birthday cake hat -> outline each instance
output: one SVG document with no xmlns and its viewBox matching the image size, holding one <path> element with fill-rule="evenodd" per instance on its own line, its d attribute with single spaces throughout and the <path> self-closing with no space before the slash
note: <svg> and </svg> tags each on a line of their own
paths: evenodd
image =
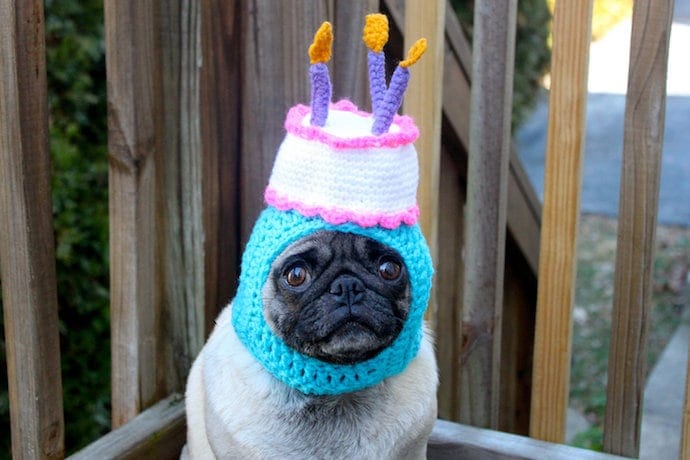
<svg viewBox="0 0 690 460">
<path fill-rule="evenodd" d="M 311 106 L 298 105 L 289 110 L 285 124 L 287 134 L 279 150 L 265 195 L 265 202 L 281 210 L 294 209 L 308 217 L 318 215 L 331 224 L 353 222 L 366 227 L 380 225 L 386 228 L 394 228 L 403 223 L 409 225 L 416 223 L 419 213 L 416 198 L 418 179 L 418 162 L 413 143 L 420 133 L 410 117 L 397 115 L 410 76 L 409 67 L 418 60 L 426 49 L 426 39 L 420 39 L 411 49 L 407 59 L 399 63 L 387 88 L 385 80 L 385 57 L 382 49 L 388 38 L 388 23 L 385 14 L 367 15 L 363 36 L 368 49 L 368 61 L 372 114 L 361 111 L 347 99 L 331 105 L 331 86 L 327 65 L 331 55 L 332 31 L 331 24 L 325 21 L 315 34 L 314 42 L 309 49 L 312 92 Z"/>
<path fill-rule="evenodd" d="M 409 67 L 420 58 L 427 45 L 422 38 L 411 49 L 406 60 L 400 62 L 386 87 L 384 46 L 388 39 L 388 20 L 383 14 L 366 16 L 363 38 L 368 48 L 368 66 L 372 104 L 372 113 L 361 111 L 347 99 L 331 104 L 331 85 L 327 65 L 331 55 L 332 27 L 327 21 L 319 28 L 310 49 L 311 106 L 297 105 L 289 110 L 285 123 L 286 135 L 279 149 L 264 197 L 268 206 L 257 220 L 243 255 L 239 285 L 232 312 L 233 326 L 242 343 L 273 376 L 304 393 L 318 395 L 347 393 L 369 387 L 403 371 L 418 352 L 422 338 L 423 315 L 427 305 L 433 272 L 429 250 L 417 222 L 419 211 L 416 199 L 418 179 L 418 159 L 413 143 L 420 133 L 410 117 L 397 115 L 409 78 Z M 273 330 L 264 317 L 262 290 L 269 276 L 271 264 L 286 247 L 304 236 L 323 230 L 347 232 L 372 238 L 396 250 L 402 257 L 410 277 L 411 305 L 402 330 L 390 345 L 372 358 L 353 364 L 332 364 L 300 353 L 286 344 Z"/>
</svg>

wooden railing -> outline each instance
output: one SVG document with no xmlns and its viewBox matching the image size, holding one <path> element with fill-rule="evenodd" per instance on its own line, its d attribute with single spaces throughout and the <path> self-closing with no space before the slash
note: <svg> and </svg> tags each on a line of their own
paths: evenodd
<svg viewBox="0 0 690 460">
<path fill-rule="evenodd" d="M 186 436 L 182 393 L 187 372 L 218 312 L 233 294 L 240 252 L 262 205 L 261 196 L 280 140 L 284 113 L 291 104 L 309 99 L 304 53 L 319 22 L 328 18 L 335 24 L 334 93 L 367 107 L 365 47 L 356 47 L 364 14 L 380 9 L 389 15 L 393 27 L 388 55 L 401 56 L 404 36 L 428 35 L 431 53 L 417 83 L 424 83 L 405 101 L 405 111 L 416 114 L 422 133 L 419 144 L 422 173 L 420 191 L 425 232 L 436 255 L 437 274 L 430 319 L 435 326 L 440 374 L 439 415 L 466 425 L 438 421 L 430 442 L 430 458 L 609 458 L 613 456 L 562 446 L 569 366 L 575 234 L 577 224 L 591 0 L 557 0 L 554 20 L 551 100 L 544 213 L 508 141 L 516 1 L 476 2 L 474 57 L 457 20 L 444 1 L 367 0 L 360 2 L 237 0 L 105 1 L 108 94 L 113 431 L 73 456 L 77 458 L 171 458 L 177 456 Z M 64 453 L 54 253 L 51 221 L 50 176 L 42 1 L 0 0 L 0 252 L 14 458 L 61 458 Z M 635 1 L 622 182 L 614 321 L 605 435 L 606 451 L 633 457 L 638 453 L 644 351 L 663 126 L 665 79 L 672 0 Z M 683 452 L 689 452 L 689 436 L 684 432 Z"/>
</svg>

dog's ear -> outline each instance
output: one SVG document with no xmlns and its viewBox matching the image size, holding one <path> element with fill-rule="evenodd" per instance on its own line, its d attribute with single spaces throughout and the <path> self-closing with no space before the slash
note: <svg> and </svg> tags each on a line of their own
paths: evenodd
<svg viewBox="0 0 690 460">
<path fill-rule="evenodd" d="M 402 258 L 395 250 L 375 240 L 359 235 L 329 231 L 321 231 L 303 238 L 289 246 L 272 264 L 270 276 L 263 289 L 264 314 L 269 325 L 287 344 L 302 353 L 328 362 L 352 364 L 375 356 L 398 336 L 409 311 L 410 297 L 409 276 Z"/>
</svg>

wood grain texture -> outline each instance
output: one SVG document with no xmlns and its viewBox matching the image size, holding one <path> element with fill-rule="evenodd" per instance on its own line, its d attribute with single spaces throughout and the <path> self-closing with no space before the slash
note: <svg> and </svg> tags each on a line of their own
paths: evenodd
<svg viewBox="0 0 690 460">
<path fill-rule="evenodd" d="M 120 426 L 165 394 L 161 361 L 161 344 L 159 331 L 161 316 L 161 267 L 157 257 L 162 238 L 157 227 L 160 210 L 156 200 L 163 198 L 156 177 L 162 174 L 155 162 L 163 147 L 163 122 L 162 87 L 160 79 L 161 59 L 159 49 L 160 31 L 158 2 L 112 1 L 104 2 L 108 103 L 109 195 L 111 283 L 112 420 L 113 427 Z"/>
<path fill-rule="evenodd" d="M 444 144 L 441 154 L 441 168 L 439 196 L 439 208 L 443 210 L 438 217 L 438 243 L 441 250 L 438 255 L 437 275 L 435 281 L 437 288 L 437 298 L 439 307 L 437 311 L 436 344 L 437 363 L 439 368 L 438 413 L 440 418 L 459 421 L 461 391 L 458 358 L 462 345 L 462 312 L 463 266 L 462 262 L 465 191 L 464 175 L 459 174 L 457 165 Z"/>
<path fill-rule="evenodd" d="M 405 54 L 420 37 L 427 38 L 427 49 L 422 62 L 411 69 L 411 80 L 404 97 L 403 112 L 413 118 L 420 131 L 420 136 L 415 143 L 419 158 L 419 182 L 417 196 L 420 212 L 419 223 L 428 243 L 434 264 L 438 263 L 438 229 L 441 133 L 443 68 L 445 43 L 444 36 L 445 0 L 426 1 L 422 0 L 406 0 L 405 5 L 404 45 Z M 438 307 L 435 289 L 432 288 L 431 298 L 425 318 L 433 327 L 435 323 L 436 311 Z"/>
<path fill-rule="evenodd" d="M 239 32 L 235 3 L 202 3 L 190 0 L 162 0 L 150 3 L 116 2 L 106 3 L 106 39 L 108 44 L 110 185 L 111 191 L 111 259 L 113 355 L 113 422 L 117 427 L 168 393 L 183 390 L 189 366 L 200 349 L 219 308 L 228 301 L 237 275 L 238 208 L 223 205 L 236 199 L 239 143 L 237 93 L 232 91 L 239 86 L 239 70 L 224 74 L 228 68 L 237 69 Z M 204 44 L 219 52 L 217 57 L 204 49 Z M 226 134 L 224 122 L 230 125 Z"/>
<path fill-rule="evenodd" d="M 370 111 L 371 107 L 367 63 L 367 49 L 362 40 L 362 32 L 366 14 L 378 12 L 379 0 L 360 0 L 355 2 L 334 1 L 332 18 L 334 30 L 333 52 L 331 70 L 333 89 L 333 101 L 344 99 L 350 100 L 360 108 Z"/>
<path fill-rule="evenodd" d="M 48 103 L 47 99 L 43 2 L 1 0 L 0 6 L 0 276 L 2 287 L 11 425 L 12 455 L 15 459 L 61 458 L 64 454 L 64 434 L 53 231 L 52 225 L 51 175 L 48 139 Z"/>
<path fill-rule="evenodd" d="M 564 445 L 545 442 L 521 436 L 438 420 L 435 425 L 430 437 L 427 454 L 427 458 L 431 460 L 453 460 L 457 459 L 490 460 L 529 459 L 566 460 L 605 460 L 622 459 L 622 457 Z"/>
<path fill-rule="evenodd" d="M 226 305 L 234 294 L 239 273 L 240 253 L 239 197 L 240 121 L 240 90 L 241 24 L 240 6 L 238 1 L 218 0 L 204 0 L 201 4 L 201 30 L 200 105 L 199 109 L 202 150 L 202 183 L 205 268 L 205 335 L 210 334 L 220 309 Z"/>
<path fill-rule="evenodd" d="M 161 0 L 159 5 L 161 70 L 157 76 L 161 81 L 163 100 L 162 148 L 155 151 L 157 182 L 160 191 L 160 220 L 156 223 L 160 240 L 160 254 L 157 259 L 161 265 L 161 319 L 157 330 L 162 346 L 159 371 L 165 380 L 165 394 L 184 389 L 189 368 L 204 342 L 206 322 L 205 315 L 205 258 L 214 256 L 205 254 L 205 236 L 204 219 L 205 207 L 214 202 L 204 199 L 202 180 L 205 171 L 202 150 L 201 127 L 200 67 L 203 63 L 201 43 L 201 3 L 191 0 Z"/>
<path fill-rule="evenodd" d="M 462 370 L 462 387 L 476 389 L 465 394 L 462 421 L 477 426 L 498 429 L 499 411 L 504 262 L 505 258 L 506 216 L 512 98 L 512 91 L 517 1 L 479 2 L 474 7 L 474 25 L 470 133 L 470 146 L 468 158 L 465 246 L 465 261 L 467 268 L 464 278 L 463 323 L 467 339 L 461 356 Z"/>
<path fill-rule="evenodd" d="M 163 460 L 178 459 L 182 448 L 186 440 L 186 429 L 184 399 L 181 394 L 172 394 L 145 411 L 126 424 L 116 429 L 69 457 L 70 460 L 115 459 L 121 460 L 150 459 Z"/>
<path fill-rule="evenodd" d="M 604 448 L 609 452 L 634 457 L 639 454 L 640 430 L 646 369 L 646 348 L 648 321 L 651 305 L 652 277 L 659 191 L 660 168 L 663 142 L 668 53 L 674 0 L 657 1 L 639 0 L 634 3 L 628 86 L 626 104 L 621 183 L 618 219 L 618 234 L 607 389 L 607 400 L 604 430 Z"/>
<path fill-rule="evenodd" d="M 250 0 L 243 3 L 243 38 L 244 46 L 242 60 L 242 157 L 240 161 L 240 214 L 242 246 L 246 243 L 255 221 L 263 207 L 263 195 L 278 148 L 285 135 L 283 126 L 287 109 L 298 103 L 309 103 L 310 91 L 308 48 L 312 41 L 314 33 L 332 10 L 331 2 L 326 0 L 313 1 L 301 0 L 276 1 L 266 0 Z M 360 23 L 362 18 L 352 18 Z"/>
<path fill-rule="evenodd" d="M 574 294 L 576 241 L 579 212 L 583 146 L 585 123 L 588 60 L 591 29 L 592 0 L 561 0 L 556 2 L 553 23 L 553 41 L 549 111 L 539 271 L 530 432 L 531 437 L 553 442 L 563 442 L 565 433 L 565 419 L 568 399 L 573 299 Z"/>
<path fill-rule="evenodd" d="M 680 445 L 680 458 L 685 459 L 690 458 L 690 351 L 688 354 L 688 361 L 686 367 L 685 395 L 684 400 Z"/>
</svg>

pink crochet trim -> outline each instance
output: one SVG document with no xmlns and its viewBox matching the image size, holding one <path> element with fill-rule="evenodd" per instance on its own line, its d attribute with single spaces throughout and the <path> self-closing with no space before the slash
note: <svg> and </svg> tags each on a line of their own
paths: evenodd
<svg viewBox="0 0 690 460">
<path fill-rule="evenodd" d="M 286 117 L 285 128 L 287 132 L 307 140 L 316 140 L 335 149 L 359 149 L 383 147 L 394 148 L 412 143 L 418 138 L 419 132 L 412 119 L 408 116 L 395 115 L 392 123 L 399 127 L 400 131 L 395 133 L 387 132 L 377 136 L 373 135 L 353 138 L 342 138 L 326 132 L 320 127 L 311 125 L 303 126 L 302 121 L 310 112 L 310 107 L 299 104 L 290 109 Z M 347 100 L 342 100 L 330 105 L 331 109 L 350 112 L 363 117 L 370 117 L 371 114 L 360 110 L 351 102 Z"/>
<path fill-rule="evenodd" d="M 384 228 L 389 229 L 394 229 L 398 227 L 402 224 L 413 225 L 417 222 L 420 212 L 417 204 L 405 211 L 393 213 L 377 213 L 371 214 L 357 213 L 349 210 L 334 208 L 328 208 L 316 205 L 307 205 L 280 195 L 276 190 L 269 187 L 265 190 L 264 197 L 266 202 L 270 205 L 282 211 L 295 210 L 306 217 L 310 217 L 319 216 L 327 222 L 334 225 L 340 225 L 348 222 L 357 224 L 362 227 L 371 227 L 379 225 Z"/>
</svg>

